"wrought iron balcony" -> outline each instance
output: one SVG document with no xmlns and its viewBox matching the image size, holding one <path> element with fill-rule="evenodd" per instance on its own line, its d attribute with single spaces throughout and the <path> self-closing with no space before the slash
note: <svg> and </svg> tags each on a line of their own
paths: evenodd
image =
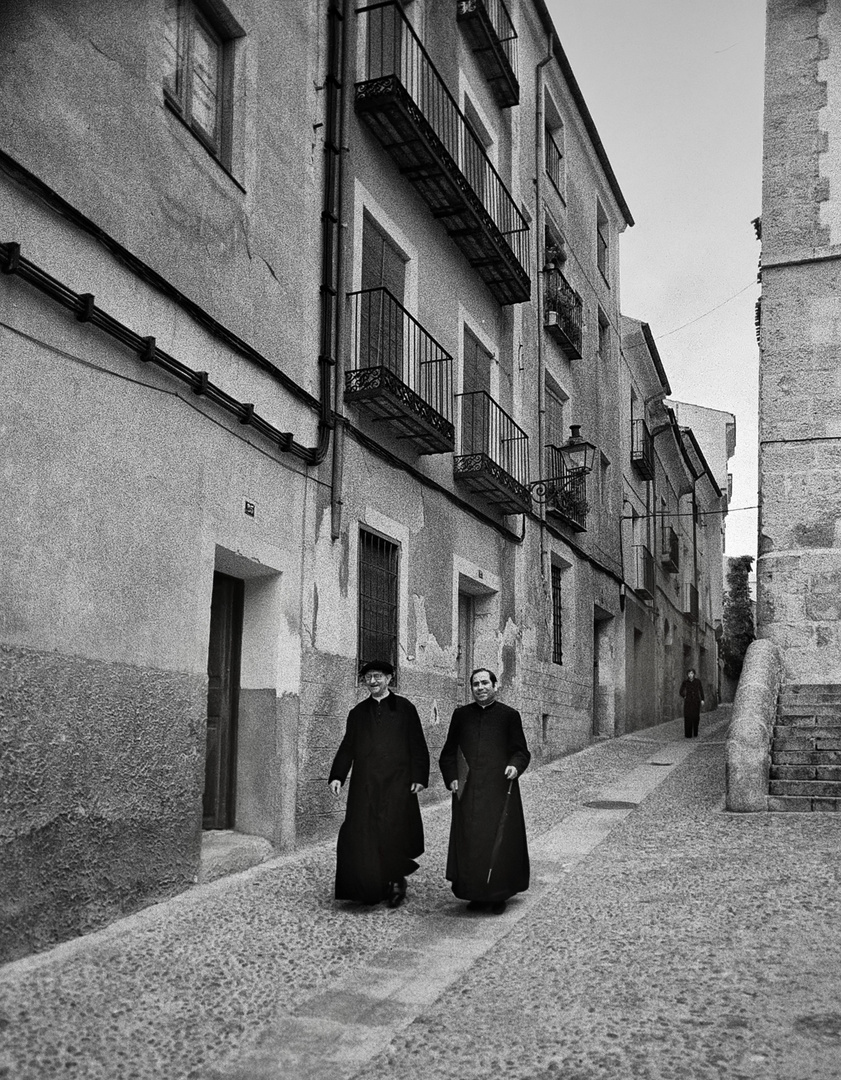
<svg viewBox="0 0 841 1080">
<path fill-rule="evenodd" d="M 576 531 L 586 531 L 586 518 L 588 510 L 586 480 L 588 470 L 583 468 L 570 469 L 564 460 L 560 448 L 556 446 L 547 446 L 548 463 L 551 479 L 546 485 L 546 509 L 548 513 L 558 516 Z"/>
<path fill-rule="evenodd" d="M 488 80 L 496 102 L 502 109 L 519 104 L 518 59 L 517 55 L 518 47 L 517 34 L 504 0 L 457 0 L 457 19 L 471 48 L 475 53 L 479 64 Z"/>
<path fill-rule="evenodd" d="M 697 622 L 699 617 L 699 596 L 697 588 L 690 582 L 685 582 L 682 591 L 682 610 L 684 615 L 692 622 Z"/>
<path fill-rule="evenodd" d="M 560 345 L 569 360 L 581 358 L 582 334 L 582 299 L 570 285 L 559 270 L 553 269 L 544 272 L 544 326 Z"/>
<path fill-rule="evenodd" d="M 653 480 L 655 476 L 654 444 L 653 439 L 645 419 L 632 420 L 632 440 L 631 461 L 633 466 L 640 477 L 645 480 Z"/>
<path fill-rule="evenodd" d="M 656 571 L 654 558 L 649 549 L 644 545 L 637 545 L 635 549 L 635 558 L 636 580 L 635 590 L 640 597 L 647 600 L 654 600 L 656 595 Z"/>
<path fill-rule="evenodd" d="M 661 547 L 661 566 L 669 573 L 675 573 L 679 572 L 680 556 L 680 541 L 675 531 L 671 526 L 663 524 L 662 528 Z"/>
<path fill-rule="evenodd" d="M 531 497 L 528 487 L 528 437 L 506 412 L 484 391 L 475 391 L 457 395 L 461 409 L 460 432 L 460 444 L 454 462 L 454 479 L 485 499 L 502 513 L 513 514 L 527 512 L 531 507 Z"/>
<path fill-rule="evenodd" d="M 453 421 L 452 358 L 385 287 L 350 294 L 353 304 L 351 369 L 345 373 L 345 401 L 358 403 L 379 421 L 386 422 L 399 437 L 411 441 L 420 454 L 451 452 L 455 444 L 455 431 Z"/>
<path fill-rule="evenodd" d="M 397 0 L 389 0 L 360 9 L 358 16 L 365 35 L 365 79 L 356 84 L 355 108 L 429 207 L 501 305 L 523 302 L 530 298 L 529 257 L 529 227 L 525 219 L 414 32 Z"/>
</svg>

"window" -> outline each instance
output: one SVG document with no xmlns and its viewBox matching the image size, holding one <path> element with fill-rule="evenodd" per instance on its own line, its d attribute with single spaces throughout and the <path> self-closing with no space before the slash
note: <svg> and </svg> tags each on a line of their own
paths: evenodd
<svg viewBox="0 0 841 1080">
<path fill-rule="evenodd" d="M 462 388 L 465 395 L 462 399 L 461 454 L 488 453 L 491 445 L 490 414 L 491 370 L 494 357 L 465 325 L 463 333 L 463 369 Z"/>
<path fill-rule="evenodd" d="M 399 248 L 380 230 L 366 212 L 363 219 L 361 283 L 363 293 L 360 305 L 360 367 L 385 366 L 402 378 L 405 328 L 402 307 L 404 301 L 406 260 Z M 393 300 L 386 296 L 382 289 L 387 289 Z"/>
<path fill-rule="evenodd" d="M 361 529 L 359 539 L 358 578 L 358 659 L 361 664 L 373 659 L 387 660 L 397 667 L 398 615 L 398 546 L 371 532 Z"/>
<path fill-rule="evenodd" d="M 240 27 L 214 4 L 213 10 L 194 0 L 165 0 L 165 52 L 166 69 L 164 88 L 167 103 L 181 118 L 212 154 L 226 165 L 230 165 L 233 62 L 233 42 L 243 33 Z"/>
<path fill-rule="evenodd" d="M 490 180 L 487 152 L 493 144 L 493 139 L 487 131 L 476 109 L 469 98 L 465 97 L 464 104 L 465 134 L 463 152 L 463 171 L 475 193 L 484 200 Z"/>
<path fill-rule="evenodd" d="M 603 311 L 599 308 L 598 317 L 598 351 L 600 359 L 606 359 L 609 357 L 610 345 L 610 329 L 608 320 Z"/>
<path fill-rule="evenodd" d="M 609 226 L 607 218 L 601 204 L 597 204 L 597 265 L 599 270 L 606 281 L 608 280 L 609 266 L 608 256 L 609 242 Z"/>
<path fill-rule="evenodd" d="M 556 664 L 562 664 L 562 609 L 561 586 L 562 571 L 561 567 L 552 563 L 551 568 L 552 620 L 552 661 Z"/>
<path fill-rule="evenodd" d="M 545 152 L 545 169 L 559 195 L 564 198 L 564 162 L 563 147 L 564 139 L 563 126 L 561 125 L 553 129 L 546 127 L 544 140 Z"/>
<path fill-rule="evenodd" d="M 546 390 L 546 422 L 545 439 L 547 450 L 546 476 L 551 477 L 555 466 L 555 456 L 549 448 L 562 446 L 565 440 L 564 411 L 564 398 L 555 390 L 547 385 Z"/>
</svg>

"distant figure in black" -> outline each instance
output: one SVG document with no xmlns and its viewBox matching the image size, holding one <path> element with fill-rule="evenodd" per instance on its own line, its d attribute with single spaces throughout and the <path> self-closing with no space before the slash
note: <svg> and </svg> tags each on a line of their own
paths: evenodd
<svg viewBox="0 0 841 1080">
<path fill-rule="evenodd" d="M 681 685 L 679 693 L 684 702 L 684 729 L 686 738 L 698 737 L 700 710 L 704 703 L 704 693 L 700 681 L 696 679 L 694 669 L 689 669 L 687 677 Z"/>
<path fill-rule="evenodd" d="M 398 907 L 406 897 L 407 877 L 419 867 L 415 859 L 424 852 L 423 823 L 416 795 L 428 785 L 430 762 L 428 750 L 418 712 L 410 701 L 389 691 L 395 668 L 383 659 L 364 664 L 360 671 L 370 695 L 348 714 L 346 731 L 331 768 L 328 785 L 337 797 L 351 769 L 346 816 L 338 834 L 335 898 L 373 904 L 385 900 L 389 907 Z"/>
<path fill-rule="evenodd" d="M 469 909 L 486 908 L 496 915 L 504 912 L 508 898 L 529 888 L 530 869 L 524 818 L 518 779 L 531 761 L 519 712 L 497 700 L 498 688 L 496 675 L 487 669 L 478 669 L 470 675 L 474 703 L 455 709 L 439 762 L 445 785 L 453 792 L 451 825 L 446 873 L 456 897 L 469 901 Z"/>
</svg>

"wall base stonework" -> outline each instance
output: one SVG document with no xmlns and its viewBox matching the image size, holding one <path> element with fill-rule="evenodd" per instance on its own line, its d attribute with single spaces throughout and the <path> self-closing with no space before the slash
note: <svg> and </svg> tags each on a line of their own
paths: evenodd
<svg viewBox="0 0 841 1080">
<path fill-rule="evenodd" d="M 734 704 L 733 717 L 728 733 L 726 748 L 726 809 L 735 812 L 754 812 L 767 810 L 771 743 L 779 693 L 783 678 L 783 654 L 773 642 L 757 639 L 748 648 Z"/>
<path fill-rule="evenodd" d="M 0 931 L 0 960 L 7 961 L 87 931 L 160 898 L 177 893 L 194 881 L 199 865 L 206 712 L 206 679 L 194 676 L 93 661 L 79 657 L 0 646 Z"/>
</svg>

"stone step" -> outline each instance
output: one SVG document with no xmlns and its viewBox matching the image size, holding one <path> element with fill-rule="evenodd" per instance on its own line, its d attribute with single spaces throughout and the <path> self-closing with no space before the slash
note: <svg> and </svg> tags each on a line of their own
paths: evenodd
<svg viewBox="0 0 841 1080">
<path fill-rule="evenodd" d="M 819 780 L 769 780 L 769 795 L 792 796 L 811 798 L 841 798 L 841 781 Z"/>
<path fill-rule="evenodd" d="M 841 724 L 828 724 L 824 718 L 815 723 L 799 722 L 795 724 L 783 723 L 775 723 L 773 731 L 774 737 L 787 738 L 796 737 L 800 738 L 807 737 L 824 739 L 841 737 Z"/>
<path fill-rule="evenodd" d="M 771 748 L 772 753 L 792 751 L 832 751 L 841 750 L 841 732 L 835 733 L 826 730 L 817 728 L 808 733 L 802 730 L 790 733 L 786 732 L 779 734 L 775 730 Z"/>
<path fill-rule="evenodd" d="M 772 780 L 807 780 L 830 781 L 841 784 L 841 765 L 787 764 L 779 764 L 772 762 L 770 769 L 770 776 Z"/>
<path fill-rule="evenodd" d="M 836 724 L 841 725 L 841 705 L 820 705 L 814 704 L 807 706 L 778 707 L 776 716 L 778 723 L 813 723 L 818 722 L 832 725 Z"/>
<path fill-rule="evenodd" d="M 782 704 L 801 704 L 811 702 L 841 702 L 841 684 L 817 684 L 815 685 L 787 686 L 780 691 L 779 699 Z"/>
<path fill-rule="evenodd" d="M 841 812 L 841 798 L 816 798 L 769 795 L 767 802 L 767 810 L 774 812 Z"/>
<path fill-rule="evenodd" d="M 796 765 L 825 766 L 841 765 L 841 750 L 834 751 L 830 750 L 800 750 L 798 751 L 780 751 L 772 754 L 772 763 L 776 765 Z"/>
</svg>

